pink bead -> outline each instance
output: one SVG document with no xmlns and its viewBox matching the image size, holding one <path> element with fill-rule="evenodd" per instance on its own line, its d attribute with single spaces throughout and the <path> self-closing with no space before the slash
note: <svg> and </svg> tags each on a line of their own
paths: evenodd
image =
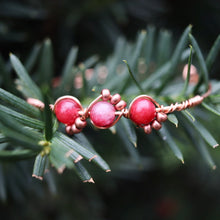
<svg viewBox="0 0 220 220">
<path fill-rule="evenodd" d="M 150 124 L 149 124 L 147 125 L 146 125 L 143 127 L 144 131 L 146 134 L 150 134 L 152 132 L 152 128 Z"/>
<path fill-rule="evenodd" d="M 160 112 L 156 114 L 158 115 L 156 117 L 158 122 L 162 122 L 166 121 L 168 117 L 167 114 L 161 112 L 160 114 Z"/>
<path fill-rule="evenodd" d="M 58 120 L 59 121 L 67 125 L 71 125 L 75 123 L 76 118 L 79 117 L 79 113 L 78 113 L 82 108 L 81 106 L 73 96 L 73 98 L 71 97 L 65 96 L 67 97 L 60 98 L 55 102 L 54 107 L 54 112 Z"/>
<path fill-rule="evenodd" d="M 108 101 L 109 100 L 111 95 L 109 90 L 107 89 L 103 89 L 101 92 L 102 97 L 103 101 Z"/>
<path fill-rule="evenodd" d="M 72 130 L 74 134 L 80 133 L 82 130 L 83 129 L 78 129 L 74 123 L 71 127 Z"/>
<path fill-rule="evenodd" d="M 156 120 L 155 119 L 152 123 L 152 127 L 156 130 L 157 130 L 161 129 L 162 125 Z"/>
<path fill-rule="evenodd" d="M 143 98 L 139 97 L 141 98 L 136 99 L 131 105 L 129 109 L 129 116 L 132 121 L 138 125 L 146 125 L 153 121 L 155 119 L 156 115 L 156 110 L 155 106 L 150 100 Z"/>
<path fill-rule="evenodd" d="M 113 105 L 106 101 L 101 101 L 96 103 L 91 107 L 90 114 L 90 118 L 93 124 L 98 127 L 102 128 L 106 128 L 111 126 L 115 119 L 115 109 Z"/>
<path fill-rule="evenodd" d="M 111 104 L 116 105 L 119 101 L 120 103 L 121 98 L 122 97 L 118 94 L 114 94 L 111 99 Z"/>
<path fill-rule="evenodd" d="M 72 130 L 72 126 L 66 126 L 66 128 L 65 129 L 67 134 L 72 135 L 74 134 Z"/>
<path fill-rule="evenodd" d="M 82 119 L 79 117 L 77 118 L 76 118 L 75 122 L 76 128 L 80 129 L 84 128 L 87 124 L 88 123 L 84 120 L 80 120 Z"/>
<path fill-rule="evenodd" d="M 115 107 L 116 110 L 120 111 L 126 107 L 127 103 L 123 100 L 122 100 L 116 104 Z"/>
</svg>

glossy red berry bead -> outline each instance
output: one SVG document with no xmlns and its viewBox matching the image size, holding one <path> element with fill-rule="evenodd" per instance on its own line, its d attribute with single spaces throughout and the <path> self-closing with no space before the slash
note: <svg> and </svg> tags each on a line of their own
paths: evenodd
<svg viewBox="0 0 220 220">
<path fill-rule="evenodd" d="M 64 98 L 60 97 L 55 103 L 54 108 L 54 112 L 58 120 L 59 121 L 67 125 L 72 125 L 74 124 L 77 117 L 79 117 L 79 113 L 78 113 L 82 108 L 80 104 L 77 100 L 77 99 L 69 97 Z"/>
<path fill-rule="evenodd" d="M 90 118 L 93 124 L 97 127 L 102 128 L 106 128 L 110 127 L 113 123 L 115 119 L 115 111 L 116 111 L 113 105 L 110 103 L 106 101 L 100 101 L 92 105 L 92 106 L 90 110 Z"/>
<path fill-rule="evenodd" d="M 131 103 L 129 110 L 129 116 L 132 121 L 138 125 L 146 125 L 153 121 L 155 119 L 156 115 L 156 109 L 154 104 L 149 100 L 145 98 L 141 97 L 139 98 L 138 98 Z"/>
</svg>

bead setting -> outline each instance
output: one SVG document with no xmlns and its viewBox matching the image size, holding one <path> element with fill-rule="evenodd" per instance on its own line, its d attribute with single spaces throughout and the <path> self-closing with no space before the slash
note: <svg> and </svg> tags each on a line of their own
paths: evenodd
<svg viewBox="0 0 220 220">
<path fill-rule="evenodd" d="M 204 94 L 202 96 L 198 95 L 194 97 L 180 103 L 171 104 L 170 106 L 163 106 L 156 102 L 151 96 L 146 95 L 142 95 L 135 97 L 130 104 L 128 109 L 126 108 L 127 104 L 121 97 L 118 93 L 112 95 L 108 89 L 103 89 L 100 94 L 97 98 L 93 100 L 87 108 L 83 108 L 79 100 L 72 96 L 63 96 L 57 99 L 54 105 L 51 105 L 51 108 L 54 112 L 57 118 L 57 120 L 66 125 L 66 132 L 71 135 L 81 132 L 83 128 L 87 126 L 87 120 L 89 117 L 91 124 L 100 129 L 106 129 L 111 127 L 117 123 L 122 116 L 126 118 L 131 120 L 136 126 L 142 128 L 146 134 L 150 134 L 153 129 L 158 130 L 162 128 L 162 123 L 166 121 L 169 116 L 166 115 L 174 111 L 180 111 L 185 109 L 190 108 L 202 103 L 203 99 L 210 95 L 211 90 L 211 86 L 208 91 Z"/>
</svg>

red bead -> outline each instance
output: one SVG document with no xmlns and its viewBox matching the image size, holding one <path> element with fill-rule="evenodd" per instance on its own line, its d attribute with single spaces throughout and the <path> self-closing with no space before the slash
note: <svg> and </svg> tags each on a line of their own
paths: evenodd
<svg viewBox="0 0 220 220">
<path fill-rule="evenodd" d="M 82 108 L 80 104 L 73 98 L 65 97 L 67 98 L 61 98 L 57 100 L 54 106 L 54 112 L 58 120 L 59 121 L 67 125 L 71 125 L 75 123 L 76 118 L 79 117 L 79 113 L 78 113 Z"/>
<path fill-rule="evenodd" d="M 101 101 L 96 103 L 91 107 L 90 114 L 90 118 L 93 124 L 98 127 L 102 128 L 106 128 L 111 126 L 115 119 L 115 111 L 116 111 L 113 105 L 106 101 Z"/>
<path fill-rule="evenodd" d="M 145 98 L 141 97 L 139 98 L 137 98 L 131 105 L 129 109 L 129 116 L 132 121 L 138 125 L 146 125 L 153 121 L 156 116 L 156 109 L 154 104 L 149 100 Z"/>
</svg>

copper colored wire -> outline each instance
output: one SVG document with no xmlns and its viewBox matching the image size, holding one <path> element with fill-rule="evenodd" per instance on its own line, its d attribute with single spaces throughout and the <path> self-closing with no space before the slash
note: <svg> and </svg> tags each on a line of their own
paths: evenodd
<svg viewBox="0 0 220 220">
<path fill-rule="evenodd" d="M 170 106 L 165 106 L 161 105 L 160 107 L 156 108 L 156 112 L 160 112 L 167 113 L 165 114 L 171 113 L 175 111 L 181 111 L 185 109 L 193 107 L 202 103 L 203 100 L 211 94 L 211 85 L 209 85 L 207 92 L 200 96 L 201 95 L 197 95 L 187 100 L 180 103 L 171 104 Z"/>
<path fill-rule="evenodd" d="M 171 113 L 175 111 L 181 111 L 198 105 L 202 103 L 204 99 L 208 97 L 211 93 L 211 85 L 209 85 L 207 92 L 206 92 L 202 95 L 197 95 L 187 100 L 180 102 L 182 103 L 177 103 L 166 106 L 161 105 L 155 100 L 150 96 L 146 95 L 142 95 L 138 96 L 131 102 L 129 107 L 128 109 L 124 107 L 122 110 L 119 110 L 115 112 L 115 118 L 114 122 L 110 125 L 106 127 L 99 127 L 95 125 L 97 128 L 104 129 L 108 128 L 116 124 L 122 116 L 127 117 L 125 118 L 130 118 L 130 109 L 135 100 L 142 98 L 148 99 L 150 101 L 155 105 L 157 114 L 158 113 L 162 113 L 167 114 Z M 65 96 L 60 98 L 56 101 L 54 105 L 60 100 L 64 98 L 70 98 L 77 102 L 81 106 L 81 110 L 78 112 L 80 117 L 80 120 L 84 121 L 88 118 L 90 117 L 90 111 L 94 104 L 95 104 L 101 100 L 104 100 L 103 94 L 102 94 L 97 97 L 97 98 L 93 100 L 87 108 L 83 109 L 79 101 L 75 97 L 69 96 Z M 156 130 L 160 129 L 161 124 L 160 123 L 160 122 L 164 122 L 155 117 L 155 119 L 151 125 L 153 126 L 153 123 L 159 123 L 153 127 L 156 129 Z M 110 100 L 110 102 L 113 95 L 109 94 L 108 100 Z M 149 128 L 145 128 L 146 132 L 147 133 L 151 133 L 150 132 Z M 66 128 L 70 130 L 69 132 L 73 132 L 69 128 L 69 127 Z M 54 106 L 51 105 L 52 111 L 54 107 Z M 94 123 L 91 120 L 92 124 Z M 159 114 L 156 115 L 159 116 Z"/>
<path fill-rule="evenodd" d="M 187 108 L 190 108 L 195 106 L 201 104 L 204 98 L 201 96 L 198 95 L 194 97 L 182 102 L 183 103 L 178 103 L 172 104 L 169 106 L 165 106 L 161 105 L 160 107 L 156 108 L 156 112 L 160 112 L 167 113 L 165 114 L 171 113 L 175 111 L 181 111 Z"/>
</svg>

